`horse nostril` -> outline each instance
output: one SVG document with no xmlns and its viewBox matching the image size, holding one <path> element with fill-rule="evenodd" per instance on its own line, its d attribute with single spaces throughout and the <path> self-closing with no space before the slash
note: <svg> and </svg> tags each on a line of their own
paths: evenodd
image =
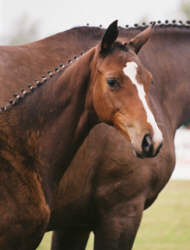
<svg viewBox="0 0 190 250">
<path fill-rule="evenodd" d="M 143 152 L 147 155 L 152 155 L 153 153 L 153 145 L 152 138 L 150 134 L 146 134 L 143 139 L 142 144 L 142 148 Z"/>
</svg>

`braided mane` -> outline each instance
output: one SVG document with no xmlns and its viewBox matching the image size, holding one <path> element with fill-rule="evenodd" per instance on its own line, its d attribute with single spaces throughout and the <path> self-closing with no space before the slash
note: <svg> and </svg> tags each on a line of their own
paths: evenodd
<svg viewBox="0 0 190 250">
<path fill-rule="evenodd" d="M 39 80 L 33 80 L 35 81 L 31 84 L 28 84 L 28 88 L 27 90 L 23 89 L 21 89 L 20 94 L 16 93 L 13 94 L 14 99 L 10 98 L 9 100 L 9 104 L 4 106 L 1 106 L 0 111 L 0 112 L 4 112 L 8 110 L 13 106 L 14 106 L 19 103 L 27 96 L 32 93 L 35 90 L 46 83 L 47 81 L 59 72 L 65 70 L 69 66 L 81 56 L 85 53 L 83 52 L 81 52 L 79 56 L 74 56 L 73 59 L 69 59 L 65 65 L 64 64 L 60 64 L 56 67 L 55 67 L 53 71 L 48 71 L 46 76 L 41 76 L 41 79 Z"/>
<path fill-rule="evenodd" d="M 188 20 L 184 22 L 180 20 L 179 21 L 175 20 L 169 21 L 170 20 L 166 20 L 163 22 L 159 20 L 157 21 L 151 21 L 148 23 L 144 22 L 141 24 L 135 23 L 134 26 L 125 25 L 125 27 L 124 28 L 130 31 L 131 29 L 131 31 L 136 30 L 143 30 L 151 24 L 155 23 L 154 29 L 155 27 L 155 29 L 170 28 L 168 27 L 177 28 L 190 28 L 190 20 Z M 123 28 L 122 26 L 121 28 Z"/>
</svg>

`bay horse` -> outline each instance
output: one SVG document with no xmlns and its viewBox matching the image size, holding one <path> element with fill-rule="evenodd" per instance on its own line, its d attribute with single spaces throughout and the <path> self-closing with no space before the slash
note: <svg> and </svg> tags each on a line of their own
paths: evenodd
<svg viewBox="0 0 190 250">
<path fill-rule="evenodd" d="M 138 155 L 142 157 L 154 157 L 158 152 L 162 143 L 162 134 L 156 123 L 153 113 L 149 107 L 148 90 L 152 83 L 152 76 L 144 67 L 136 54 L 149 38 L 152 30 L 151 26 L 125 44 L 116 40 L 119 34 L 116 20 L 108 28 L 99 43 L 74 61 L 57 68 L 54 74 L 50 73 L 49 77 L 44 77 L 33 85 L 29 86 L 30 91 L 22 90 L 21 95 L 16 94 L 14 99 L 10 100 L 8 105 L 1 106 L 0 119 L 0 161 L 1 169 L 0 179 L 1 203 L 0 248 L 4 250 L 34 250 L 38 245 L 47 227 L 53 205 L 54 195 L 60 179 L 70 163 L 74 155 L 92 127 L 101 121 L 112 125 L 122 132 L 125 138 L 129 138 Z"/>
<path fill-rule="evenodd" d="M 61 180 L 56 195 L 49 225 L 47 230 L 55 230 L 52 246 L 52 250 L 61 250 L 65 249 L 70 250 L 84 250 L 90 232 L 93 231 L 95 236 L 94 250 L 131 250 L 139 227 L 144 209 L 147 209 L 156 199 L 158 195 L 167 183 L 175 167 L 175 159 L 174 138 L 176 130 L 182 125 L 189 120 L 190 114 L 190 73 L 189 69 L 190 55 L 190 26 L 175 22 L 171 23 L 166 22 L 166 24 L 158 23 L 154 29 L 151 38 L 139 53 L 141 60 L 152 73 L 154 82 L 151 86 L 149 92 L 150 101 L 157 121 L 162 132 L 164 140 L 162 149 L 156 158 L 139 159 L 134 157 L 131 145 L 115 128 L 102 124 L 98 125 L 92 130 L 79 150 Z M 126 29 L 125 34 L 127 39 L 137 34 L 145 28 L 143 26 Z M 120 39 L 125 41 L 125 35 Z M 156 61 L 156 65 L 152 62 Z"/>
</svg>

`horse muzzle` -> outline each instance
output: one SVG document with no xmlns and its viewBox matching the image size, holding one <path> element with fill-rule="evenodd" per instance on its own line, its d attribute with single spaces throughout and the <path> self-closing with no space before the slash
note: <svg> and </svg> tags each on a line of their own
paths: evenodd
<svg viewBox="0 0 190 250">
<path fill-rule="evenodd" d="M 159 152 L 162 146 L 163 142 L 163 138 L 162 133 L 159 128 L 153 130 L 150 126 L 146 127 L 146 124 L 145 124 L 140 121 L 132 122 L 128 122 L 126 118 L 126 117 L 121 114 L 117 114 L 114 118 L 114 124 L 127 138 L 130 141 L 131 145 L 139 158 L 146 158 L 155 157 Z"/>
</svg>

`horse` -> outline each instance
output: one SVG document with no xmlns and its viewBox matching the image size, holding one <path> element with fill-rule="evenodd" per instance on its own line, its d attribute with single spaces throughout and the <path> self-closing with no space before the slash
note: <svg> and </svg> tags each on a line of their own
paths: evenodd
<svg viewBox="0 0 190 250">
<path fill-rule="evenodd" d="M 115 129 L 105 124 L 101 124 L 94 127 L 73 159 L 69 167 L 62 178 L 55 196 L 54 205 L 47 230 L 54 230 L 52 248 L 52 250 L 61 250 L 65 249 L 74 250 L 78 249 L 84 250 L 90 231 L 94 232 L 95 237 L 94 250 L 128 250 L 132 249 L 136 234 L 140 224 L 144 209 L 150 207 L 169 180 L 175 166 L 175 157 L 174 138 L 177 128 L 189 121 L 190 113 L 190 72 L 188 67 L 190 59 L 190 48 L 189 44 L 190 36 L 190 30 L 189 21 L 186 26 L 182 23 L 177 24 L 176 22 L 170 23 L 167 20 L 166 24 L 158 23 L 155 27 L 151 37 L 139 53 L 142 62 L 153 73 L 153 83 L 150 88 L 149 93 L 150 102 L 158 124 L 162 132 L 164 138 L 162 147 L 159 154 L 154 158 L 139 159 L 134 156 L 131 144 Z M 139 31 L 145 30 L 143 26 L 139 26 L 125 30 L 126 38 L 137 35 Z M 122 40 L 126 40 L 123 35 Z"/>
<path fill-rule="evenodd" d="M 145 68 L 136 54 L 150 37 L 152 28 L 151 26 L 131 40 L 128 44 L 117 41 L 118 33 L 117 20 L 109 26 L 100 42 L 94 47 L 71 62 L 56 69 L 54 73 L 29 86 L 29 91 L 23 90 L 21 95 L 16 94 L 14 99 L 9 100 L 9 104 L 1 106 L 0 119 L 0 158 L 1 172 L 0 177 L 1 203 L 0 248 L 6 250 L 14 249 L 23 250 L 34 250 L 38 245 L 47 227 L 53 205 L 53 198 L 59 182 L 70 163 L 75 153 L 93 127 L 101 121 L 116 127 L 130 142 L 140 157 L 155 157 L 160 149 L 162 142 L 162 134 L 157 125 L 148 100 L 148 90 L 152 83 L 151 73 Z M 128 104 L 134 102 L 133 107 Z"/>
</svg>

